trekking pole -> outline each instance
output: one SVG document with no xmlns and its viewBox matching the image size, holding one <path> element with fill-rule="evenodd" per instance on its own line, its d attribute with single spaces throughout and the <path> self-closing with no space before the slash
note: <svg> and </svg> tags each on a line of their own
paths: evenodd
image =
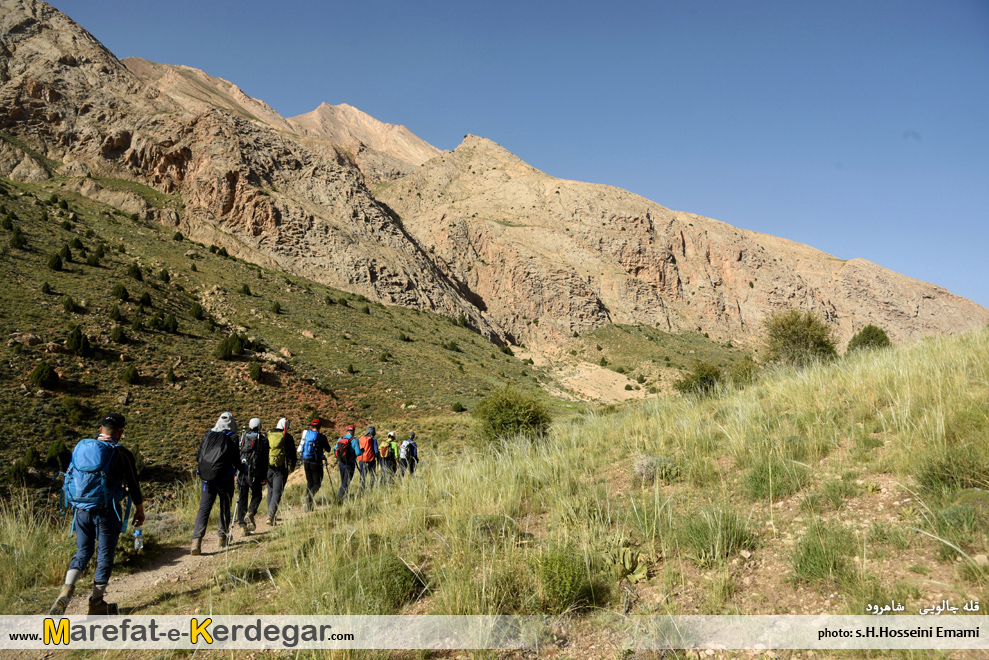
<svg viewBox="0 0 989 660">
<path fill-rule="evenodd" d="M 228 547 L 231 545 L 233 536 L 233 529 L 235 525 L 236 517 L 238 511 L 239 505 L 239 496 L 237 500 L 234 504 L 232 511 L 232 515 L 229 524 L 226 542 L 226 546 Z M 235 496 L 237 493 L 235 489 Z"/>
</svg>

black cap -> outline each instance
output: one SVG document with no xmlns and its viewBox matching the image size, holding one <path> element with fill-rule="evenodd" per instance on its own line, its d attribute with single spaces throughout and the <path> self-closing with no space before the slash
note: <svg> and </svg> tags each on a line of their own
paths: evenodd
<svg viewBox="0 0 989 660">
<path fill-rule="evenodd" d="M 102 419 L 101 424 L 102 427 L 113 429 L 121 429 L 125 427 L 126 422 L 124 416 L 118 413 L 109 413 Z"/>
</svg>

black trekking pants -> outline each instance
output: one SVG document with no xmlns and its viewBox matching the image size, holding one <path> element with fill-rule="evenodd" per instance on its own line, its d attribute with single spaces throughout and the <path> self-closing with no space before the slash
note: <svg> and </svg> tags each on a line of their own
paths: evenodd
<svg viewBox="0 0 989 660">
<path fill-rule="evenodd" d="M 304 468 L 307 482 L 307 490 L 305 496 L 310 507 L 315 507 L 315 496 L 321 487 L 324 476 L 323 463 L 316 461 L 303 461 Z"/>
<path fill-rule="evenodd" d="M 201 498 L 199 510 L 196 518 L 193 535 L 193 539 L 202 539 L 205 535 L 214 502 L 219 498 L 219 510 L 218 535 L 221 540 L 225 538 L 230 530 L 231 518 L 231 505 L 234 493 L 235 482 L 232 475 L 226 479 L 202 482 Z"/>
<path fill-rule="evenodd" d="M 361 490 L 374 485 L 377 468 L 377 461 L 371 462 L 358 462 L 357 466 L 359 470 L 360 478 L 360 486 Z"/>
<path fill-rule="evenodd" d="M 381 475 L 380 477 L 381 483 L 389 483 L 394 481 L 395 476 L 397 469 L 397 463 L 395 458 L 382 458 Z"/>
<path fill-rule="evenodd" d="M 340 462 L 338 464 L 341 480 L 341 485 L 338 494 L 338 499 L 343 499 L 347 494 L 351 482 L 354 476 L 356 465 Z"/>
<path fill-rule="evenodd" d="M 235 522 L 239 524 L 244 522 L 246 514 L 256 515 L 262 499 L 263 483 L 264 479 L 260 474 L 255 477 L 253 483 L 249 481 L 247 476 L 242 474 L 238 478 L 238 489 L 237 518 Z M 250 495 L 250 503 L 248 506 L 248 495 Z"/>
<path fill-rule="evenodd" d="M 274 519 L 284 490 L 288 474 L 288 470 L 284 468 L 273 467 L 268 470 L 267 480 L 268 478 L 267 503 L 268 517 Z"/>
</svg>

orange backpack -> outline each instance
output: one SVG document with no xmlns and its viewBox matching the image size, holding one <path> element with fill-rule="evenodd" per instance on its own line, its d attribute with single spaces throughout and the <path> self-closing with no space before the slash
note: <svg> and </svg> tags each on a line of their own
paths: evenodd
<svg viewBox="0 0 989 660">
<path fill-rule="evenodd" d="M 361 455 L 357 458 L 361 462 L 369 463 L 375 461 L 375 456 L 373 448 L 373 437 L 365 435 L 359 438 L 359 446 L 361 450 Z"/>
</svg>

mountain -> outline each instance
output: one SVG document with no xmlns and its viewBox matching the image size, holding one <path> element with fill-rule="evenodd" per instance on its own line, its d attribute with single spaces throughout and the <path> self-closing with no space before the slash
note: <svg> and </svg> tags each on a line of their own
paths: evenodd
<svg viewBox="0 0 989 660">
<path fill-rule="evenodd" d="M 177 229 L 195 240 L 225 248 L 230 254 L 384 302 L 435 311 L 457 318 L 495 342 L 523 343 L 545 353 L 560 353 L 566 339 L 611 323 L 646 324 L 671 332 L 695 331 L 723 341 L 756 343 L 768 314 L 791 307 L 817 310 L 833 323 L 844 340 L 866 323 L 877 323 L 899 342 L 931 333 L 958 333 L 987 324 L 989 311 L 941 288 L 913 280 L 858 258 L 846 262 L 804 245 L 740 229 L 718 221 L 672 210 L 618 188 L 556 179 L 529 166 L 490 140 L 469 135 L 454 152 L 440 152 L 402 128 L 380 122 L 349 106 L 322 106 L 308 115 L 287 119 L 230 83 L 190 68 L 131 59 L 125 65 L 72 20 L 40 0 L 0 0 L 0 133 L 0 174 L 18 180 L 55 181 L 59 186 Z M 99 177 L 136 181 L 158 191 L 150 196 L 104 185 Z"/>
<path fill-rule="evenodd" d="M 313 111 L 287 120 L 298 134 L 327 141 L 344 147 L 354 154 L 357 163 L 371 181 L 384 181 L 399 178 L 410 173 L 427 161 L 443 152 L 418 137 L 405 127 L 384 123 L 347 104 L 333 105 L 323 103 Z"/>
<path fill-rule="evenodd" d="M 250 111 L 261 106 L 232 91 L 230 83 L 173 67 L 173 75 L 155 66 L 135 66 L 163 83 L 161 88 L 142 81 L 85 30 L 46 3 L 35 0 L 1 0 L 0 5 L 0 103 L 8 112 L 0 121 L 0 129 L 43 159 L 44 171 L 19 165 L 31 178 L 65 177 L 64 186 L 97 199 L 108 194 L 86 174 L 134 180 L 151 186 L 175 202 L 158 208 L 134 196 L 129 201 L 140 216 L 173 226 L 195 240 L 225 247 L 230 253 L 266 266 L 272 266 L 382 301 L 465 316 L 481 333 L 498 340 L 499 334 L 468 300 L 469 294 L 439 272 L 424 251 L 412 241 L 397 219 L 369 193 L 362 173 L 347 152 L 322 141 L 305 139 L 276 129 Z M 8 139 L 0 156 L 0 162 L 37 161 Z M 214 89 L 194 103 L 195 89 L 205 85 Z"/>
<path fill-rule="evenodd" d="M 793 307 L 817 310 L 830 321 L 844 341 L 868 322 L 884 327 L 893 339 L 903 341 L 934 333 L 953 333 L 977 329 L 989 322 L 989 310 L 936 286 L 905 277 L 862 259 L 842 260 L 802 244 L 738 228 L 709 218 L 671 210 L 619 188 L 557 179 L 539 171 L 488 139 L 468 135 L 454 151 L 439 157 L 377 194 L 398 214 L 416 242 L 435 252 L 433 259 L 446 275 L 464 283 L 478 297 L 492 322 L 514 340 L 545 347 L 557 345 L 574 332 L 583 333 L 607 323 L 646 324 L 668 331 L 697 331 L 722 340 L 755 340 L 768 314 Z"/>
</svg>

